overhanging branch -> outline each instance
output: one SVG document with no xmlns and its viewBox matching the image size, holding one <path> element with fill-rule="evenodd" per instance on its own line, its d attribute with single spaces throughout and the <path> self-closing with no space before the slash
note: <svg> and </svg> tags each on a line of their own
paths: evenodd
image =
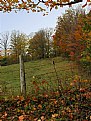
<svg viewBox="0 0 91 121">
<path fill-rule="evenodd" d="M 83 1 L 84 0 L 76 0 L 66 3 L 58 3 L 60 2 L 55 3 L 55 5 L 62 6 L 75 4 Z M 46 3 L 46 1 L 42 0 L 43 1 L 38 0 L 42 3 Z"/>
<path fill-rule="evenodd" d="M 40 5 L 38 4 L 44 3 L 46 7 L 47 6 L 52 8 L 56 6 L 61 6 L 59 7 L 63 6 L 75 4 L 84 1 L 82 0 L 76 0 L 68 2 L 62 2 L 61 0 L 58 2 L 57 2 L 54 0 L 55 1 L 49 0 L 51 1 L 45 0 L 38 0 L 37 3 L 36 3 L 32 1 L 30 2 L 27 0 L 27 2 L 25 2 L 22 0 L 22 3 L 12 3 L 11 6 L 8 2 L 2 3 L 0 1 L 0 11 L 2 11 L 7 12 L 5 11 L 12 12 L 10 11 L 15 10 L 15 12 L 18 8 L 18 10 L 22 9 L 31 10 L 41 9 L 38 11 L 45 11 L 45 9 L 42 9 L 44 8 Z"/>
</svg>

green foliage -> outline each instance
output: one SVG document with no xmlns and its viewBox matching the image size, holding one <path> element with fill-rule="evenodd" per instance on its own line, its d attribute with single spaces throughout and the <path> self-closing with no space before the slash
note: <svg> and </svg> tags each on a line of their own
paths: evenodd
<svg viewBox="0 0 91 121">
<path fill-rule="evenodd" d="M 84 26 L 83 27 L 83 31 L 86 35 L 85 44 L 85 48 L 83 52 L 81 53 L 81 57 L 79 61 L 83 68 L 84 66 L 85 70 L 89 71 L 91 74 L 91 12 L 89 12 L 83 19 Z"/>
<path fill-rule="evenodd" d="M 83 69 L 84 68 L 85 71 L 89 72 L 90 75 L 91 73 L 91 62 L 90 62 L 83 58 L 83 59 L 80 60 L 80 67 L 81 65 Z"/>
<path fill-rule="evenodd" d="M 83 51 L 82 56 L 79 62 L 80 62 L 80 63 L 83 68 L 91 73 L 91 46 L 90 45 Z"/>
<path fill-rule="evenodd" d="M 2 66 L 6 66 L 7 64 L 7 58 L 5 57 L 1 59 L 0 62 L 1 67 Z"/>
</svg>

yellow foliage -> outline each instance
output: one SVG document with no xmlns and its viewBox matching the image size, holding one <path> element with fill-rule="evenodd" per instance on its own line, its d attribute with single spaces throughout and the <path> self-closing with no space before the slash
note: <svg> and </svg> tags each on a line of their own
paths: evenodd
<svg viewBox="0 0 91 121">
<path fill-rule="evenodd" d="M 54 118 L 58 117 L 58 114 L 54 113 L 56 114 L 52 114 L 52 118 Z"/>
<path fill-rule="evenodd" d="M 69 0 L 62 0 L 62 2 L 69 2 Z"/>
<path fill-rule="evenodd" d="M 91 61 L 91 57 L 87 55 L 86 58 L 88 61 Z"/>
<path fill-rule="evenodd" d="M 3 59 L 3 58 L 0 54 L 0 60 Z"/>
<path fill-rule="evenodd" d="M 42 106 L 41 103 L 40 105 L 39 103 L 38 108 L 40 108 L 41 110 Z"/>
<path fill-rule="evenodd" d="M 89 37 L 91 37 L 91 30 L 88 34 Z"/>
<path fill-rule="evenodd" d="M 81 34 L 79 33 L 81 32 L 75 31 L 74 34 L 75 39 L 78 40 L 82 38 Z"/>
<path fill-rule="evenodd" d="M 8 3 L 12 2 L 10 1 L 12 0 L 7 0 Z"/>
<path fill-rule="evenodd" d="M 16 0 L 13 0 L 14 3 L 18 3 L 20 1 Z"/>
</svg>

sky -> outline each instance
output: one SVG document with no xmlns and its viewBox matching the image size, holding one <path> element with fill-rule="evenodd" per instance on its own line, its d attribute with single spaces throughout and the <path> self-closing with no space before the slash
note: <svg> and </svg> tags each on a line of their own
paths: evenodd
<svg viewBox="0 0 91 121">
<path fill-rule="evenodd" d="M 13 12 L 9 13 L 0 13 L 0 32 L 8 31 L 17 30 L 18 30 L 27 34 L 32 33 L 30 32 L 35 32 L 42 28 L 46 28 L 50 27 L 54 28 L 56 25 L 57 20 L 58 16 L 62 15 L 62 13 L 64 13 L 66 8 L 64 7 L 65 8 L 61 8 L 57 10 L 52 10 L 54 11 L 49 12 L 49 14 L 45 16 L 43 16 L 43 13 L 31 13 L 33 12 L 28 13 L 25 11 L 20 11 L 17 13 Z"/>
<path fill-rule="evenodd" d="M 68 10 L 68 7 L 62 7 L 64 8 L 60 8 L 57 10 L 53 9 L 50 13 L 49 11 L 49 14 L 45 16 L 43 16 L 43 13 L 34 13 L 32 12 L 28 13 L 25 11 L 20 11 L 17 13 L 13 12 L 9 13 L 4 13 L 0 12 L 0 33 L 6 32 L 7 31 L 12 32 L 14 30 L 20 30 L 18 31 L 23 32 L 27 34 L 28 35 L 33 32 L 36 32 L 43 28 L 55 28 L 56 26 L 58 16 L 60 16 L 64 13 L 67 8 Z"/>
</svg>

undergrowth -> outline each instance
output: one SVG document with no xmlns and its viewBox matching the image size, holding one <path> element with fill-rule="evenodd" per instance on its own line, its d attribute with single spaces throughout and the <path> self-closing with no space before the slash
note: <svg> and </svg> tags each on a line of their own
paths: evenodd
<svg viewBox="0 0 91 121">
<path fill-rule="evenodd" d="M 45 92 L 44 94 L 37 95 L 37 93 L 33 96 L 32 97 L 28 96 L 24 99 L 24 97 L 23 96 L 19 96 L 13 97 L 10 99 L 4 99 L 0 100 L 0 121 L 90 121 L 91 119 L 91 89 L 90 84 L 88 80 L 80 80 L 80 78 L 76 76 L 75 78 L 66 89 L 58 88 L 60 89 L 54 92 L 48 93 Z M 89 86 L 86 86 L 87 85 Z"/>
</svg>

